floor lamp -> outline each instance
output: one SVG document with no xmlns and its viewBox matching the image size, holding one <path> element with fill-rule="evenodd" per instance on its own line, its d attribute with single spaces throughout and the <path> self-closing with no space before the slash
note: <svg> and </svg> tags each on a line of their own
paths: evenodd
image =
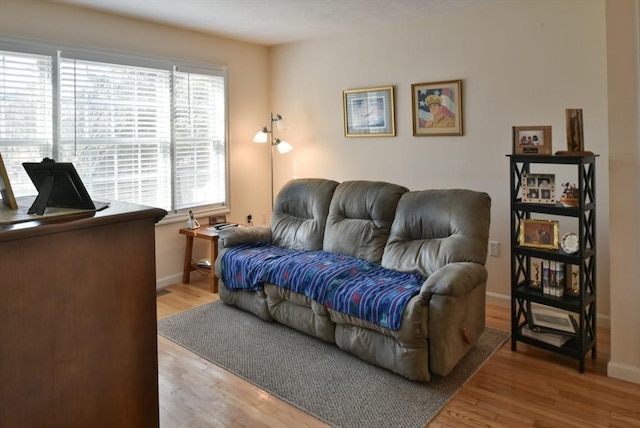
<svg viewBox="0 0 640 428">
<path fill-rule="evenodd" d="M 274 203 L 274 179 L 273 156 L 273 147 L 277 148 L 279 153 L 282 154 L 286 153 L 292 150 L 293 148 L 290 144 L 286 142 L 274 137 L 274 122 L 279 130 L 285 130 L 284 120 L 280 114 L 270 113 L 270 123 L 269 127 L 265 126 L 254 137 L 253 142 L 258 143 L 270 143 L 270 148 L 269 146 L 270 153 L 271 203 L 271 210 L 273 213 Z"/>
</svg>

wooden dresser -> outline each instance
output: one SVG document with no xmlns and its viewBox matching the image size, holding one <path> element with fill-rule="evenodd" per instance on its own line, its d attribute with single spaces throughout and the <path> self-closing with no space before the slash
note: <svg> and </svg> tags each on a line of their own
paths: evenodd
<svg viewBox="0 0 640 428">
<path fill-rule="evenodd" d="M 58 218 L 49 222 L 42 220 L 0 226 L 0 425 L 8 427 L 159 427 L 156 311 L 155 224 L 167 213 L 163 210 L 114 201 L 106 210 Z"/>
</svg>

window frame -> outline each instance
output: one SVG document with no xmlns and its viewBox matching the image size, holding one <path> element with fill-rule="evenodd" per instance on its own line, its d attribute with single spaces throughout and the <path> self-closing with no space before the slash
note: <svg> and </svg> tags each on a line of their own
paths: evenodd
<svg viewBox="0 0 640 428">
<path fill-rule="evenodd" d="M 229 84 L 228 65 L 197 62 L 177 58 L 153 56 L 128 52 L 119 52 L 97 48 L 92 48 L 17 38 L 3 37 L 0 41 L 0 50 L 13 51 L 17 53 L 34 54 L 51 56 L 54 65 L 52 75 L 53 96 L 52 101 L 52 137 L 53 145 L 51 157 L 56 158 L 57 153 L 61 139 L 60 124 L 60 77 L 58 73 L 58 61 L 62 58 L 110 63 L 117 65 L 144 67 L 165 70 L 171 73 L 175 71 L 216 76 L 224 78 L 224 149 L 225 181 L 224 186 L 225 200 L 219 203 L 175 209 L 175 187 L 171 186 L 171 202 L 174 206 L 160 223 L 171 223 L 184 220 L 188 212 L 192 211 L 196 217 L 201 217 L 219 214 L 226 214 L 230 212 L 230 196 L 229 123 Z M 171 160 L 172 182 L 176 159 L 174 154 L 176 141 L 172 130 L 171 135 Z"/>
</svg>

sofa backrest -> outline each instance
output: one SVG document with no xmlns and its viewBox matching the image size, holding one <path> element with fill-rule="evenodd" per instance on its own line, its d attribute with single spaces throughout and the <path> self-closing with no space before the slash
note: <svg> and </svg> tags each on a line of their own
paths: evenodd
<svg viewBox="0 0 640 428">
<path fill-rule="evenodd" d="M 380 263 L 382 259 L 382 254 L 389 235 L 397 204 L 401 197 L 408 189 L 398 185 L 384 182 L 364 181 L 347 181 L 339 184 L 335 191 L 329 210 L 325 232 L 323 250 L 334 253 L 342 254 Z"/>
<path fill-rule="evenodd" d="M 482 264 L 486 262 L 490 222 L 491 199 L 487 193 L 460 189 L 414 191 L 405 193 L 399 201 L 389 239 L 384 250 L 382 265 L 387 268 L 404 272 L 417 272 L 427 277 L 442 266 L 452 262 L 473 262 Z"/>
<path fill-rule="evenodd" d="M 323 249 L 323 240 L 330 203 L 338 182 L 319 178 L 293 179 L 285 184 L 278 194 L 274 206 L 271 223 L 272 237 L 272 244 L 277 246 L 306 251 L 315 251 Z"/>
</svg>

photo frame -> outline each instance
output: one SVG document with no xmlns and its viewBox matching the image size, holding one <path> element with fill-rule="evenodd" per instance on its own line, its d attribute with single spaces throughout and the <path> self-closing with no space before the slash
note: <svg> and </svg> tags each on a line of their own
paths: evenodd
<svg viewBox="0 0 640 428">
<path fill-rule="evenodd" d="M 18 209 L 18 205 L 14 195 L 8 175 L 7 171 L 4 164 L 1 153 L 0 154 L 0 194 L 3 203 L 11 209 L 16 210 Z"/>
<path fill-rule="evenodd" d="M 417 83 L 411 85 L 412 95 L 413 136 L 463 136 L 463 103 L 462 80 L 453 80 L 430 83 Z"/>
<path fill-rule="evenodd" d="M 578 331 L 578 327 L 574 317 L 566 313 L 542 309 L 530 306 L 528 311 L 530 316 L 529 323 L 533 331 L 563 333 L 576 335 Z"/>
<path fill-rule="evenodd" d="M 522 174 L 522 192 L 521 201 L 525 203 L 552 204 L 556 204 L 555 195 L 555 174 Z"/>
<path fill-rule="evenodd" d="M 513 126 L 513 154 L 518 155 L 551 155 L 552 153 L 551 126 Z"/>
<path fill-rule="evenodd" d="M 523 219 L 520 221 L 519 240 L 519 245 L 523 247 L 528 247 L 544 249 L 553 249 L 557 250 L 559 247 L 559 222 L 551 220 Z"/>
<path fill-rule="evenodd" d="M 344 131 L 345 137 L 387 137 L 396 135 L 395 126 L 394 87 L 392 86 L 347 90 L 343 91 L 343 99 Z"/>
</svg>

